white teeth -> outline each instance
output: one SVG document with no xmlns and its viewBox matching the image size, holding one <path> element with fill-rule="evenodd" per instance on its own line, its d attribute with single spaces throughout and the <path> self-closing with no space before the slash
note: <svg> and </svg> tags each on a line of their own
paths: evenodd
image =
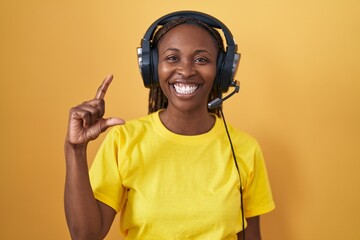
<svg viewBox="0 0 360 240">
<path fill-rule="evenodd" d="M 175 91 L 180 94 L 190 94 L 194 92 L 195 92 L 195 91 L 198 87 L 198 85 L 194 84 L 187 84 L 178 83 L 174 84 Z"/>
</svg>

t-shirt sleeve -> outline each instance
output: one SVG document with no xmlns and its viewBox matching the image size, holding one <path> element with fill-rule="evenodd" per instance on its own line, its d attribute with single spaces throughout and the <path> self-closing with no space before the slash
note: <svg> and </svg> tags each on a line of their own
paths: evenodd
<svg viewBox="0 0 360 240">
<path fill-rule="evenodd" d="M 273 200 L 271 189 L 266 168 L 264 160 L 263 155 L 259 146 L 257 145 L 254 151 L 252 164 L 253 163 L 252 171 L 249 174 L 246 180 L 244 192 L 243 191 L 245 216 L 250 217 L 261 215 L 271 211 L 275 208 L 275 204 Z"/>
<path fill-rule="evenodd" d="M 96 155 L 92 165 L 89 172 L 90 180 L 94 195 L 96 199 L 104 203 L 112 208 L 117 212 L 121 210 L 126 198 L 126 190 L 123 186 L 121 177 L 119 169 L 119 158 L 118 160 L 119 143 L 120 139 L 118 130 L 116 128 L 112 128 L 105 138 Z"/>
</svg>

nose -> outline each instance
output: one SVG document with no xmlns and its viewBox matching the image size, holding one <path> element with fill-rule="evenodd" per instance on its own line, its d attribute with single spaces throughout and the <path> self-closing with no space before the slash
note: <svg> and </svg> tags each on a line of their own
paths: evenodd
<svg viewBox="0 0 360 240">
<path fill-rule="evenodd" d="M 177 69 L 177 73 L 181 75 L 186 78 L 193 76 L 196 73 L 195 68 L 192 61 L 186 60 L 184 60 L 180 62 Z"/>
</svg>

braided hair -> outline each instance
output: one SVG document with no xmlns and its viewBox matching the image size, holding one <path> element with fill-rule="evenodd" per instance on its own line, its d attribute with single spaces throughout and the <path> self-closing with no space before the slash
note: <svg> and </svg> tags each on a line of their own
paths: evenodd
<svg viewBox="0 0 360 240">
<path fill-rule="evenodd" d="M 215 41 L 218 48 L 218 55 L 222 51 L 224 51 L 223 39 L 222 38 L 218 31 L 206 24 L 193 17 L 180 17 L 168 22 L 158 29 L 155 34 L 152 41 L 152 48 L 158 45 L 160 39 L 168 32 L 172 29 L 182 24 L 193 24 L 200 27 L 208 32 Z M 160 86 L 153 86 L 150 88 L 149 95 L 148 112 L 149 114 L 158 111 L 158 110 L 166 108 L 168 104 L 168 101 Z M 218 88 L 213 87 L 209 95 L 208 100 L 209 101 L 221 96 L 221 90 L 217 89 Z M 220 116 L 220 110 L 221 106 L 215 109 L 210 109 L 207 111 L 214 113 L 218 116 Z"/>
</svg>

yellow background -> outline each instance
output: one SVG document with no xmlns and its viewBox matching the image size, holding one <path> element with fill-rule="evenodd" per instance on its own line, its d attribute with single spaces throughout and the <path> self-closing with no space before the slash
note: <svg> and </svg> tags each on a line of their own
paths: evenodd
<svg viewBox="0 0 360 240">
<path fill-rule="evenodd" d="M 237 77 L 241 82 L 241 92 L 225 102 L 225 113 L 228 121 L 256 137 L 262 145 L 277 206 L 275 211 L 262 217 L 262 229 L 264 240 L 305 240 L 360 239 L 360 65 L 360 2 L 356 0 L 314 0 L 292 1 L 283 0 L 179 1 L 154 0 L 150 1 L 105 1 L 0 0 L 0 103 L 1 109 L 0 130 L 0 239 L 11 239 L 70 239 L 65 222 L 63 207 L 63 192 L 65 169 L 63 154 L 63 141 L 66 130 L 68 108 L 93 97 L 98 86 L 106 75 L 113 73 L 115 78 L 107 96 L 107 116 L 119 116 L 129 120 L 147 113 L 147 91 L 143 86 L 137 66 L 136 48 L 148 26 L 157 18 L 172 11 L 188 9 L 204 11 L 222 20 L 232 31 L 237 41 L 242 57 Z M 117 219 L 107 239 L 118 239 Z M 90 144 L 89 159 L 93 157 L 101 139 Z"/>
</svg>

